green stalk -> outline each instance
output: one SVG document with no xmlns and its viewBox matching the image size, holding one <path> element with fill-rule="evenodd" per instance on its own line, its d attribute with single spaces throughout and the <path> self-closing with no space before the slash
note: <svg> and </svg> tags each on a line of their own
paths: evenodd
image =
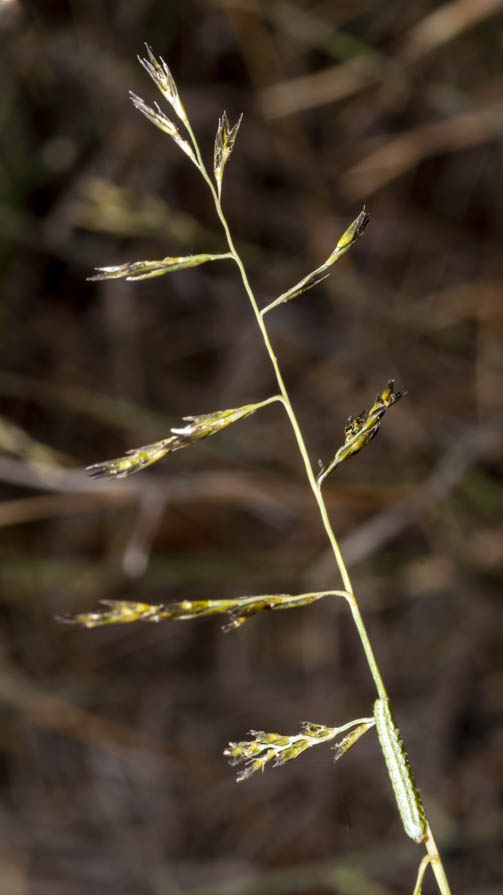
<svg viewBox="0 0 503 895">
<path fill-rule="evenodd" d="M 204 164 L 196 138 L 189 124 L 186 125 L 193 144 L 202 175 L 211 192 L 217 213 L 225 233 L 230 255 L 238 267 L 243 285 L 251 305 L 276 377 L 277 383 L 297 444 L 305 469 L 307 478 L 317 504 L 324 527 L 336 561 L 353 619 L 358 632 L 368 665 L 380 699 L 388 699 L 387 693 L 356 598 L 348 571 L 330 521 L 327 509 L 319 486 L 314 474 L 302 432 L 290 399 L 263 317 L 248 279 L 247 273 L 241 258 L 236 249 L 221 204 L 221 200 Z M 435 841 L 428 823 L 425 846 L 441 895 L 451 895 L 451 891 Z"/>
</svg>

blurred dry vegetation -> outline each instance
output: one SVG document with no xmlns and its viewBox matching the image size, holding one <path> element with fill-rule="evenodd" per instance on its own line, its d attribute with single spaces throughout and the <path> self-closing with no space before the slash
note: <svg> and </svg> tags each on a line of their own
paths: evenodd
<svg viewBox="0 0 503 895">
<path fill-rule="evenodd" d="M 128 88 L 151 102 L 156 91 L 134 58 L 147 40 L 171 67 L 209 160 L 219 114 L 245 115 L 224 185 L 224 204 L 261 304 L 266 304 L 323 261 L 364 202 L 372 218 L 365 236 L 321 286 L 271 314 L 267 322 L 314 461 L 328 461 L 341 442 L 345 418 L 368 407 L 391 375 L 410 394 L 386 419 L 378 439 L 328 479 L 325 492 L 451 879 L 457 895 L 495 895 L 501 891 L 503 818 L 502 469 L 503 1 L 499 0 L 387 0 L 214 0 L 4 0 L 0 2 L 1 76 L 1 453 L 0 830 L 1 895 L 287 895 L 294 892 L 387 895 L 411 891 L 418 849 L 404 839 L 374 735 L 370 734 L 334 768 L 331 750 L 323 747 L 239 786 L 221 754 L 226 743 L 253 728 L 295 733 L 303 719 L 332 726 L 369 713 L 373 687 L 345 606 L 329 599 L 308 608 L 259 616 L 233 634 L 222 634 L 219 620 L 114 627 L 88 631 L 56 625 L 53 615 L 94 608 L 101 597 L 161 601 L 333 588 L 338 580 L 285 416 L 277 404 L 130 480 L 108 483 L 89 481 L 81 467 L 161 437 L 184 416 L 260 400 L 274 389 L 270 366 L 232 264 L 221 262 L 140 283 L 85 281 L 95 266 L 225 249 L 208 193 L 187 157 L 131 107 Z"/>
</svg>

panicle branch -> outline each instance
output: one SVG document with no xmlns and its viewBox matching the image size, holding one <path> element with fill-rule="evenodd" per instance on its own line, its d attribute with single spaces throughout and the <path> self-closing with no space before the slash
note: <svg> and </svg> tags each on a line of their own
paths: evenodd
<svg viewBox="0 0 503 895">
<path fill-rule="evenodd" d="M 262 317 L 271 310 L 279 305 L 289 301 L 317 285 L 329 276 L 331 272 L 325 273 L 337 261 L 354 245 L 363 234 L 370 219 L 364 207 L 357 218 L 351 224 L 340 238 L 335 249 L 323 264 L 313 271 L 268 305 L 261 310 Z"/>
<path fill-rule="evenodd" d="M 157 261 L 149 261 L 127 262 L 119 265 L 96 268 L 97 274 L 86 279 L 90 281 L 98 281 L 107 279 L 124 278 L 129 281 L 140 280 L 160 276 L 178 270 L 194 267 L 211 261 L 231 258 L 230 252 L 223 254 L 203 254 L 172 257 L 168 256 Z"/>
<path fill-rule="evenodd" d="M 171 435 L 159 441 L 128 451 L 125 456 L 106 461 L 99 462 L 86 467 L 91 477 L 96 478 L 108 477 L 122 478 L 137 472 L 151 465 L 167 455 L 196 442 L 213 435 L 235 422 L 246 418 L 262 407 L 274 401 L 282 400 L 281 396 L 275 396 L 258 403 L 244 405 L 238 408 L 230 409 L 194 416 L 188 416 L 183 418 L 188 424 L 182 428 L 171 428 Z"/>
<path fill-rule="evenodd" d="M 355 725 L 359 725 L 360 735 L 354 738 L 352 744 L 368 729 L 373 726 L 375 722 L 373 718 L 365 718 L 352 721 L 340 727 L 330 727 L 310 722 L 304 722 L 301 726 L 301 733 L 292 735 L 283 735 L 250 730 L 251 740 L 236 742 L 230 742 L 224 752 L 228 759 L 231 766 L 242 765 L 237 775 L 237 782 L 243 781 L 265 768 L 266 764 L 271 763 L 273 767 L 280 766 L 297 757 L 309 748 L 331 740 L 341 732 Z"/>
<path fill-rule="evenodd" d="M 344 429 L 345 437 L 345 442 L 337 451 L 332 461 L 323 467 L 320 461 L 321 470 L 317 479 L 320 487 L 326 477 L 341 463 L 358 452 L 374 438 L 380 428 L 383 417 L 388 408 L 399 401 L 408 392 L 404 391 L 394 392 L 394 380 L 389 380 L 384 390 L 376 396 L 375 402 L 367 414 L 365 410 L 355 418 L 349 416 Z"/>
<path fill-rule="evenodd" d="M 184 620 L 223 614 L 227 615 L 228 619 L 221 629 L 225 632 L 237 629 L 253 616 L 265 610 L 282 610 L 308 605 L 328 595 L 349 596 L 343 591 L 306 593 L 297 595 L 282 594 L 250 596 L 223 599 L 191 600 L 155 605 L 142 602 L 106 599 L 100 602 L 105 608 L 58 618 L 62 622 L 77 624 L 90 628 L 107 625 L 129 623 L 139 621 L 158 622 L 166 620 Z"/>
</svg>

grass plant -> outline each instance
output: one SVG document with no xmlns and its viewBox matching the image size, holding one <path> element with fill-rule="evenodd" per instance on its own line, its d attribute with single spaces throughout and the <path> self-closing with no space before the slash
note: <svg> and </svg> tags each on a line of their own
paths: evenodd
<svg viewBox="0 0 503 895">
<path fill-rule="evenodd" d="M 335 760 L 339 759 L 369 730 L 375 726 L 405 833 L 426 850 L 420 862 L 413 895 L 420 895 L 425 871 L 430 864 L 441 895 L 450 895 L 448 880 L 404 750 L 400 732 L 393 715 L 388 694 L 373 651 L 346 565 L 332 527 L 322 491 L 324 481 L 339 465 L 365 447 L 377 433 L 387 410 L 407 393 L 395 390 L 391 379 L 379 393 L 371 409 L 347 420 L 344 432 L 344 442 L 316 476 L 266 325 L 266 315 L 310 289 L 331 273 L 331 268 L 362 236 L 369 220 L 365 207 L 346 230 L 325 262 L 261 309 L 251 287 L 244 264 L 235 246 L 222 205 L 222 193 L 224 173 L 236 141 L 242 118 L 231 125 L 225 111 L 219 120 L 215 142 L 212 174 L 208 171 L 174 80 L 164 60 L 156 57 L 147 45 L 147 57 L 139 60 L 158 88 L 183 127 L 183 133 L 156 103 L 153 108 L 131 93 L 133 105 L 155 125 L 170 136 L 181 150 L 189 157 L 208 187 L 227 241 L 227 252 L 218 255 L 203 254 L 128 263 L 99 269 L 93 280 L 121 278 L 136 280 L 164 275 L 171 271 L 219 260 L 233 261 L 237 268 L 275 375 L 277 392 L 263 400 L 240 407 L 185 418 L 186 426 L 171 429 L 171 434 L 157 442 L 130 451 L 123 457 L 96 463 L 87 468 L 91 476 L 121 478 L 138 472 L 171 453 L 209 436 L 275 402 L 281 404 L 287 415 L 342 583 L 342 588 L 320 592 L 242 596 L 230 599 L 212 599 L 153 605 L 135 601 L 103 600 L 99 609 L 60 619 L 92 628 L 101 625 L 142 621 L 157 622 L 168 619 L 187 619 L 216 614 L 226 614 L 225 631 L 234 630 L 260 611 L 293 609 L 329 596 L 342 597 L 349 607 L 377 693 L 371 715 L 331 727 L 306 721 L 298 734 L 289 735 L 251 730 L 250 739 L 229 743 L 225 751 L 231 765 L 239 766 L 237 781 L 246 780 L 269 765 L 282 765 L 309 749 L 343 735 L 335 745 Z"/>
</svg>

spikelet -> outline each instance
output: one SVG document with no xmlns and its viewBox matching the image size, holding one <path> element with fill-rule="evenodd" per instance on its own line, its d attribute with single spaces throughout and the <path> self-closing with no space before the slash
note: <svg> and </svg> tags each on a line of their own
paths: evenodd
<svg viewBox="0 0 503 895">
<path fill-rule="evenodd" d="M 226 112 L 224 111 L 219 121 L 214 147 L 214 173 L 219 199 L 221 196 L 222 182 L 225 166 L 231 155 L 237 135 L 242 119 L 242 114 L 231 128 Z"/>
<path fill-rule="evenodd" d="M 308 722 L 303 722 L 301 734 L 283 736 L 275 733 L 267 733 L 263 731 L 250 731 L 251 740 L 238 742 L 230 742 L 224 752 L 231 766 L 243 765 L 235 778 L 240 782 L 247 779 L 257 772 L 264 770 L 266 764 L 271 762 L 273 766 L 282 765 L 295 758 L 311 747 L 331 739 L 337 734 L 338 729 Z"/>
<path fill-rule="evenodd" d="M 384 415 L 388 408 L 394 404 L 407 394 L 407 391 L 394 392 L 394 380 L 389 380 L 383 392 L 377 395 L 375 402 L 367 414 L 365 410 L 355 418 L 350 416 L 347 420 L 345 427 L 345 442 L 337 451 L 332 461 L 324 466 L 320 463 L 321 469 L 317 479 L 320 486 L 325 478 L 341 463 L 358 452 L 372 440 L 378 432 Z"/>
<path fill-rule="evenodd" d="M 251 617 L 265 610 L 288 609 L 307 605 L 327 595 L 325 592 L 294 595 L 284 594 L 249 596 L 224 599 L 190 600 L 157 605 L 140 602 L 108 599 L 100 601 L 103 608 L 70 616 L 58 617 L 59 621 L 76 624 L 89 628 L 113 624 L 129 623 L 138 621 L 159 622 L 165 620 L 184 620 L 223 614 L 229 618 L 222 627 L 223 632 L 233 631 L 242 625 Z"/>
<path fill-rule="evenodd" d="M 137 96 L 134 92 L 130 91 L 130 98 L 135 108 L 143 114 L 148 120 L 165 133 L 169 135 L 182 150 L 192 161 L 199 169 L 199 164 L 192 148 L 188 141 L 182 137 L 177 127 L 162 111 L 156 102 L 154 108 L 147 105 L 142 98 Z"/>
<path fill-rule="evenodd" d="M 280 766 L 297 757 L 311 747 L 331 740 L 340 733 L 357 725 L 358 734 L 354 734 L 353 741 L 346 747 L 345 751 L 368 729 L 375 724 L 374 718 L 364 718 L 354 720 L 339 727 L 332 727 L 310 722 L 304 722 L 301 726 L 301 733 L 293 735 L 283 735 L 261 731 L 250 731 L 251 741 L 230 742 L 224 752 L 232 766 L 243 765 L 237 776 L 237 782 L 247 779 L 256 773 L 264 770 L 266 764 L 271 762 L 273 766 Z M 339 745 L 350 739 L 351 733 Z"/>
<path fill-rule="evenodd" d="M 140 63 L 145 69 L 165 98 L 170 104 L 177 115 L 183 121 L 184 125 L 188 123 L 187 113 L 179 95 L 174 79 L 168 66 L 162 57 L 156 58 L 148 44 L 145 44 L 147 51 L 148 59 L 137 56 Z"/>
<path fill-rule="evenodd" d="M 369 719 L 360 724 L 348 733 L 340 742 L 336 743 L 333 748 L 335 752 L 334 761 L 338 761 L 349 749 L 353 747 L 366 732 L 375 725 L 375 719 Z"/>
<path fill-rule="evenodd" d="M 339 240 L 335 249 L 325 263 L 328 266 L 334 263 L 354 245 L 362 236 L 370 220 L 364 205 L 363 209 L 354 221 L 350 225 Z"/>
<path fill-rule="evenodd" d="M 330 275 L 330 268 L 354 245 L 363 234 L 370 219 L 364 207 L 358 216 L 351 224 L 340 238 L 335 249 L 322 265 L 314 270 L 260 311 L 263 315 L 279 305 L 289 301 L 319 284 Z"/>
<path fill-rule="evenodd" d="M 86 279 L 91 281 L 120 278 L 124 278 L 129 281 L 140 280 L 160 276 L 178 270 L 194 267 L 212 261 L 230 257 L 229 254 L 218 255 L 206 254 L 172 257 L 166 257 L 157 261 L 149 261 L 127 262 L 119 265 L 96 268 L 97 274 Z"/>
<path fill-rule="evenodd" d="M 250 415 L 265 404 L 270 403 L 270 398 L 264 402 L 245 405 L 241 407 L 201 415 L 184 417 L 188 423 L 185 427 L 171 429 L 172 435 L 159 441 L 128 451 L 125 456 L 93 464 L 86 467 L 91 477 L 96 478 L 108 477 L 122 478 L 137 472 L 153 464 L 168 454 L 172 453 L 195 442 L 216 434 L 231 424 Z"/>
</svg>

